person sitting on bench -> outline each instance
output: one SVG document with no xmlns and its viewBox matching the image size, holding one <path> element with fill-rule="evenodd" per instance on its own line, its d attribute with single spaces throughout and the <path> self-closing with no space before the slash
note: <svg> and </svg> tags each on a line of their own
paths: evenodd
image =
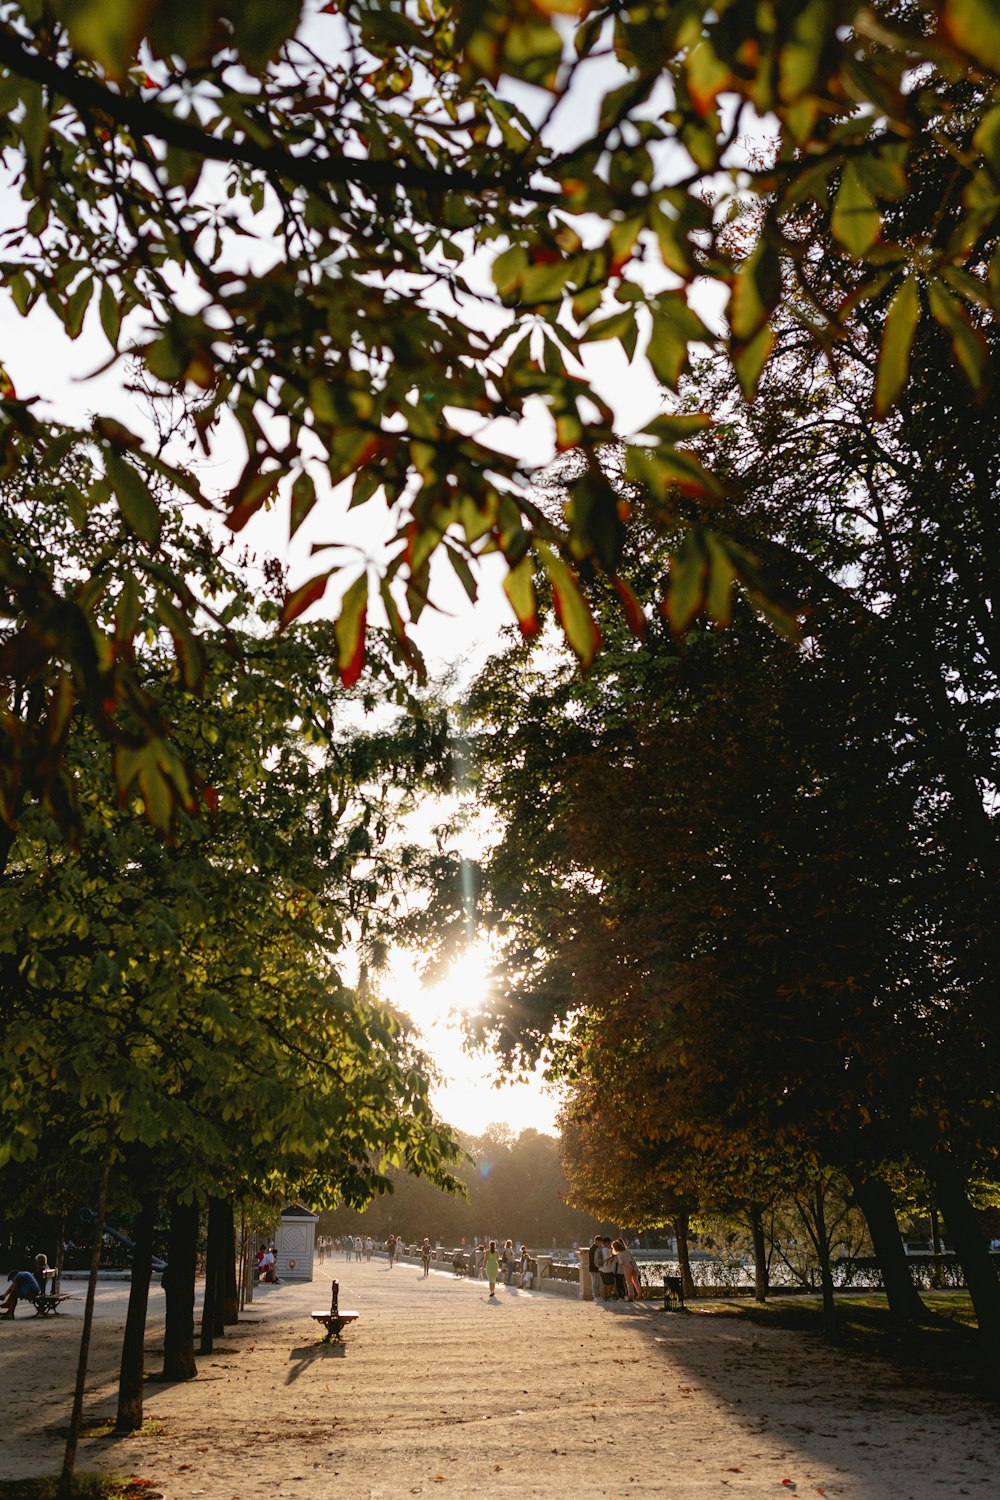
<svg viewBox="0 0 1000 1500">
<path fill-rule="evenodd" d="M 42 1294 L 56 1291 L 55 1280 L 57 1273 L 56 1268 L 49 1265 L 45 1253 L 38 1253 L 35 1258 L 35 1266 L 33 1272 Z M 51 1283 L 47 1288 L 46 1283 L 47 1278 L 52 1278 Z"/>
<path fill-rule="evenodd" d="M 25 1299 L 34 1302 L 40 1295 L 39 1283 L 30 1271 L 8 1271 L 9 1286 L 6 1295 L 0 1303 L 0 1318 L 13 1319 L 18 1300 Z"/>
</svg>

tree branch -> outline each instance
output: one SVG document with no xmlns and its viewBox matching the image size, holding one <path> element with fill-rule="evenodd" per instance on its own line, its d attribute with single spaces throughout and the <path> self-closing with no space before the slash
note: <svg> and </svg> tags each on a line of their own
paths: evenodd
<svg viewBox="0 0 1000 1500">
<path fill-rule="evenodd" d="M 162 110 L 148 100 L 115 92 L 96 79 L 26 48 L 15 32 L 7 25 L 0 25 L 0 63 L 12 73 L 41 84 L 68 101 L 81 115 L 98 113 L 124 126 L 137 138 L 152 138 L 204 158 L 255 169 L 316 192 L 340 184 L 350 184 L 375 190 L 396 187 L 438 193 L 470 191 L 515 190 L 523 199 L 540 204 L 558 204 L 563 201 L 561 193 L 528 186 L 520 171 L 499 172 L 492 176 L 459 168 L 443 171 L 412 165 L 396 159 L 378 160 L 311 154 L 295 156 L 278 147 L 263 146 L 245 137 L 241 142 L 227 142 Z"/>
</svg>

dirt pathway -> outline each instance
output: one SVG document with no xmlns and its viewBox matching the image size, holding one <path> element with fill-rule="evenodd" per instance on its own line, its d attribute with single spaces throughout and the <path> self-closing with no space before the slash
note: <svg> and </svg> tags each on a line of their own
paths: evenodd
<svg viewBox="0 0 1000 1500">
<path fill-rule="evenodd" d="M 486 1287 L 404 1265 L 327 1263 L 315 1284 L 266 1287 L 188 1385 L 148 1387 L 146 1430 L 128 1439 L 91 1435 L 81 1446 L 81 1466 L 147 1476 L 166 1500 L 273 1500 L 341 1495 L 373 1500 L 428 1494 L 495 1497 L 656 1495 L 678 1500 L 820 1494 L 840 1500 L 947 1500 L 961 1495 L 1000 1496 L 1000 1448 L 995 1410 L 960 1397 L 912 1388 L 889 1367 L 827 1349 L 809 1338 L 695 1313 L 687 1317 L 501 1289 L 490 1304 Z M 82 1302 L 67 1317 L 39 1322 L 25 1315 L 0 1327 L 0 1359 L 6 1407 L 0 1473 L 12 1478 L 56 1470 L 70 1394 Z M 86 1416 L 90 1424 L 113 1414 L 117 1358 L 128 1287 L 101 1284 Z M 341 1303 L 362 1313 L 340 1346 L 321 1343 L 308 1311 L 328 1303 L 331 1269 L 341 1279 Z M 151 1295 L 147 1364 L 154 1371 L 162 1348 L 162 1292 Z"/>
</svg>

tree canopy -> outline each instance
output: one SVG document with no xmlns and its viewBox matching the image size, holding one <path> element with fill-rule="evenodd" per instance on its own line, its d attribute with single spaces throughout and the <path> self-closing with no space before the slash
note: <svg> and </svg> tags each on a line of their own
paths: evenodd
<svg viewBox="0 0 1000 1500">
<path fill-rule="evenodd" d="M 709 452 L 693 454 L 688 439 L 703 419 L 669 410 L 637 434 L 622 434 L 593 377 L 592 346 L 611 339 L 675 390 L 697 345 L 724 347 L 745 393 L 752 394 L 774 354 L 777 309 L 836 366 L 858 313 L 878 323 L 874 417 L 886 418 L 906 386 L 916 328 L 937 327 L 972 394 L 988 383 L 985 334 L 1000 292 L 995 230 L 1000 193 L 997 15 L 994 0 L 763 3 L 472 4 L 471 0 L 270 5 L 258 0 L 124 8 L 107 0 L 8 0 L 0 9 L 1 148 L 20 202 L 1 239 L 4 285 L 21 316 L 44 301 L 72 339 L 97 319 L 112 362 L 136 361 L 157 400 L 183 400 L 183 427 L 206 456 L 240 451 L 236 481 L 217 497 L 189 454 L 104 410 L 85 429 L 51 420 L 36 395 L 3 386 L 2 473 L 28 494 L 72 451 L 89 455 L 94 472 L 66 503 L 76 522 L 111 492 L 140 545 L 136 566 L 157 572 L 180 655 L 189 661 L 206 602 L 161 564 L 157 477 L 241 527 L 260 508 L 288 495 L 291 533 L 341 485 L 354 506 L 388 507 L 388 550 L 336 556 L 283 602 L 285 624 L 337 582 L 339 670 L 348 682 L 362 669 L 369 605 L 382 609 L 404 660 L 416 661 L 407 630 L 433 596 L 431 563 L 445 557 L 471 594 L 482 553 L 503 554 L 507 593 L 526 635 L 538 628 L 538 578 L 579 658 L 590 661 L 601 637 L 587 595 L 594 575 L 610 577 L 636 630 L 642 614 L 619 564 L 634 523 L 679 536 L 659 599 L 677 630 L 703 610 L 725 621 L 737 582 L 784 630 L 793 628 L 795 602 L 780 599 L 751 550 L 699 512 L 724 507 L 730 493 Z M 44 732 L 58 745 L 61 704 L 82 700 L 118 753 L 120 783 L 142 762 L 141 792 L 156 823 L 169 829 L 174 804 L 197 800 L 198 787 L 166 761 L 160 724 L 136 711 L 129 691 L 130 618 L 100 629 L 90 606 L 100 576 L 61 587 L 4 541 L 0 553 L 5 609 L 19 624 L 2 649 L 5 678 L 45 684 Z M 535 409 L 546 412 L 553 447 L 585 456 L 560 516 L 539 510 L 516 427 Z M 600 446 L 621 435 L 634 493 L 625 507 L 595 458 Z M 816 295 L 817 227 L 843 252 L 840 283 Z M 31 735 L 8 706 L 2 748 L 17 781 Z M 722 288 L 725 318 L 697 290 Z"/>
</svg>

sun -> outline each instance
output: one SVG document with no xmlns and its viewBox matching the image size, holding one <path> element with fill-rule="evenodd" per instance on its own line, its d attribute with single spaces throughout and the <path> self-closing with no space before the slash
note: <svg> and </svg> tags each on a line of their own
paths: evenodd
<svg viewBox="0 0 1000 1500">
<path fill-rule="evenodd" d="M 489 976 L 493 961 L 486 943 L 481 941 L 469 946 L 453 960 L 443 978 L 433 985 L 423 987 L 423 1003 L 429 1016 L 441 1020 L 467 1013 L 475 1013 L 482 1009 L 489 989 Z"/>
<path fill-rule="evenodd" d="M 493 961 L 488 945 L 483 941 L 478 941 L 465 949 L 455 958 L 442 978 L 433 984 L 422 983 L 417 973 L 411 968 L 407 969 L 401 964 L 394 965 L 394 987 L 397 1003 L 422 1029 L 453 1021 L 462 1013 L 474 1013 L 482 1009 L 489 989 L 489 977 Z"/>
</svg>

